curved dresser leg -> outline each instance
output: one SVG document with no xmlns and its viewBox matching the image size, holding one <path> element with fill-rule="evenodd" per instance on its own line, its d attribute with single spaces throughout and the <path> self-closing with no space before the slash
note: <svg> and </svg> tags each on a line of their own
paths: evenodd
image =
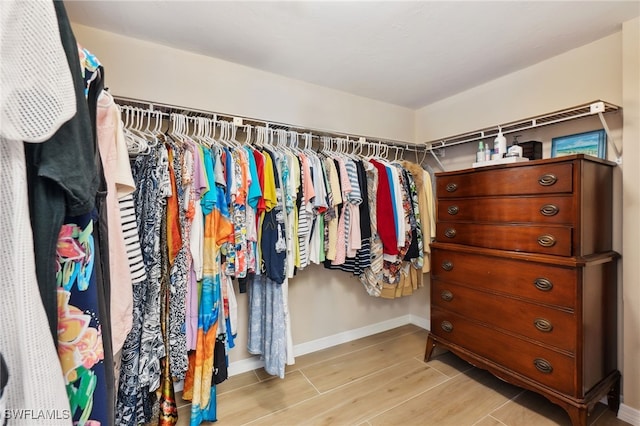
<svg viewBox="0 0 640 426">
<path fill-rule="evenodd" d="M 566 408 L 567 413 L 568 413 L 571 420 L 572 426 L 587 426 L 587 419 L 588 413 L 586 409 L 581 409 L 577 407 L 570 406 Z"/>
<path fill-rule="evenodd" d="M 620 403 L 620 376 L 618 376 L 616 380 L 610 389 L 607 395 L 608 405 L 609 409 L 617 415 L 619 409 Z"/>
<path fill-rule="evenodd" d="M 428 362 L 432 354 L 435 344 L 434 340 L 432 338 L 431 334 L 429 334 L 427 339 L 425 351 L 424 362 Z"/>
</svg>

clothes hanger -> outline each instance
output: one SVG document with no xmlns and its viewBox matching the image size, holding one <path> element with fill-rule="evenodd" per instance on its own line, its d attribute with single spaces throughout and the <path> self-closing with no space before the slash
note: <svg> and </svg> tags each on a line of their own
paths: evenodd
<svg viewBox="0 0 640 426">
<path fill-rule="evenodd" d="M 352 149 L 351 153 L 352 157 L 356 160 L 359 160 L 360 158 L 358 155 L 362 145 L 358 142 L 360 141 L 354 139 L 352 142 Z"/>
<path fill-rule="evenodd" d="M 288 151 L 287 140 L 288 140 L 288 136 L 286 131 L 282 129 L 279 129 L 278 134 L 278 145 L 281 151 L 281 152 Z"/>
<path fill-rule="evenodd" d="M 290 144 L 289 147 L 292 153 L 296 155 L 300 153 L 299 144 L 299 136 L 298 132 L 294 131 L 288 131 L 289 137 Z"/>
<path fill-rule="evenodd" d="M 373 142 L 372 148 L 372 152 L 371 159 L 380 160 L 381 160 L 380 153 L 380 146 L 379 142 Z"/>
<path fill-rule="evenodd" d="M 367 151 L 366 155 L 363 155 L 363 159 L 368 160 L 372 159 L 371 158 L 371 144 L 368 142 L 366 142 L 362 143 L 366 146 L 367 150 Z M 364 147 L 363 148 L 364 150 Z"/>
<path fill-rule="evenodd" d="M 252 140 L 252 134 L 253 126 L 249 125 L 242 126 L 245 133 L 245 139 L 244 144 L 249 145 L 253 144 L 252 143 L 251 138 Z"/>
<path fill-rule="evenodd" d="M 354 146 L 355 148 L 353 141 L 348 137 L 344 140 L 345 148 L 344 146 L 345 152 L 345 156 L 351 160 L 355 160 L 355 158 L 353 154 Z"/>
<path fill-rule="evenodd" d="M 304 136 L 305 149 L 304 147 L 303 153 L 304 153 L 308 155 L 315 155 L 315 154 L 312 148 L 312 143 L 313 135 L 310 133 L 306 133 Z"/>
<path fill-rule="evenodd" d="M 393 148 L 395 151 L 394 159 L 393 162 L 398 163 L 399 161 L 398 156 L 400 151 L 400 147 L 394 146 Z"/>
<path fill-rule="evenodd" d="M 239 145 L 242 147 L 252 144 L 250 139 L 252 135 L 252 126 L 250 125 L 245 124 L 239 129 L 242 131 L 240 132 L 244 134 L 244 137 L 242 141 L 239 140 Z"/>
<path fill-rule="evenodd" d="M 125 124 L 123 127 L 123 132 L 128 151 L 130 155 L 143 155 L 149 153 L 150 151 L 149 141 L 138 134 L 135 133 L 135 127 L 137 123 L 139 112 L 139 108 L 126 107 L 126 119 Z"/>
<path fill-rule="evenodd" d="M 257 149 L 262 149 L 263 147 L 264 136 L 266 129 L 266 127 L 259 126 L 254 129 L 255 131 L 255 136 L 254 147 Z"/>
<path fill-rule="evenodd" d="M 424 162 L 426 158 L 428 150 L 427 151 L 426 147 L 425 147 L 422 159 L 416 164 L 422 165 Z M 418 158 L 418 153 L 416 150 L 416 162 Z"/>
<path fill-rule="evenodd" d="M 355 154 L 358 159 L 362 160 L 363 156 L 362 155 L 362 149 L 364 148 L 364 144 L 367 143 L 365 138 L 365 140 L 363 141 L 358 141 L 358 145 L 356 147 L 358 151 L 356 154 Z"/>
<path fill-rule="evenodd" d="M 219 146 L 228 147 L 228 145 L 226 141 L 226 133 L 227 129 L 226 125 L 226 121 L 222 120 L 218 120 L 220 121 L 216 121 L 216 127 L 218 127 L 220 131 L 220 132 L 216 138 L 215 135 L 215 130 L 214 132 L 214 136 L 216 141 Z"/>
<path fill-rule="evenodd" d="M 234 123 L 230 123 L 230 144 L 231 142 L 233 148 L 235 149 L 239 149 L 241 144 L 240 143 L 237 139 L 237 132 L 238 126 Z"/>
<path fill-rule="evenodd" d="M 158 121 L 159 117 L 157 111 L 150 110 L 146 110 L 144 114 L 144 121 L 146 121 L 146 127 L 141 132 L 145 139 L 149 141 L 149 147 L 156 146 L 165 135 L 159 130 L 161 129 L 156 130 L 158 127 Z M 152 120 L 154 120 L 154 125 L 152 129 L 151 125 Z"/>
<path fill-rule="evenodd" d="M 234 123 L 231 123 L 231 141 L 235 149 L 240 149 L 241 145 L 240 141 L 237 139 L 238 135 L 238 129 L 242 130 L 243 126 L 239 126 Z"/>
<path fill-rule="evenodd" d="M 271 128 L 268 129 L 268 130 L 266 142 L 267 145 L 270 145 L 271 148 L 275 148 L 275 130 Z"/>
<path fill-rule="evenodd" d="M 206 123 L 206 119 L 203 117 L 184 117 L 184 121 L 191 121 L 193 124 L 193 130 L 190 135 L 188 131 L 186 131 L 181 135 L 179 139 L 183 142 L 184 145 L 189 147 L 194 148 L 198 145 L 207 145 L 207 141 L 204 140 L 204 135 Z"/>
<path fill-rule="evenodd" d="M 335 159 L 339 157 L 339 143 L 337 139 L 338 138 L 331 138 L 331 136 L 328 140 L 328 148 L 327 155 L 332 158 Z"/>
<path fill-rule="evenodd" d="M 348 139 L 346 138 L 341 138 L 339 139 L 340 147 L 340 152 L 343 159 L 351 159 L 349 158 L 348 147 Z"/>
</svg>

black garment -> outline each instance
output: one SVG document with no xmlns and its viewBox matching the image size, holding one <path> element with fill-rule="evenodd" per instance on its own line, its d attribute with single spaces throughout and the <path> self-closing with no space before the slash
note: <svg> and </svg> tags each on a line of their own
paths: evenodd
<svg viewBox="0 0 640 426">
<path fill-rule="evenodd" d="M 299 185 L 297 190 L 295 203 L 299 214 L 302 204 L 302 200 L 304 195 L 303 192 L 303 185 Z M 301 160 L 298 156 L 294 156 L 295 160 L 293 167 L 297 167 L 298 176 L 302 176 L 303 171 L 302 166 Z M 294 265 L 293 275 L 296 276 L 298 271 L 298 267 Z"/>
<path fill-rule="evenodd" d="M 252 284 L 256 275 L 254 272 L 248 272 L 246 276 L 246 277 L 237 279 L 239 284 L 239 293 L 247 293 L 247 290 L 248 286 Z"/>
<path fill-rule="evenodd" d="M 214 358 L 213 381 L 214 385 L 220 384 L 228 378 L 228 362 L 226 354 L 225 345 L 225 336 L 218 336 L 215 343 L 214 350 Z"/>
<path fill-rule="evenodd" d="M 361 160 L 355 161 L 359 188 L 361 195 L 362 201 L 359 206 L 360 223 L 359 224 L 361 236 L 361 247 L 357 252 L 355 257 L 347 257 L 344 263 L 339 265 L 332 265 L 330 260 L 324 260 L 324 266 L 326 269 L 339 270 L 351 273 L 357 276 L 362 274 L 366 268 L 371 267 L 371 254 L 370 249 L 371 227 L 366 174 L 366 170 Z"/>
<path fill-rule="evenodd" d="M 5 388 L 8 382 L 9 377 L 8 368 L 1 353 L 0 354 L 0 398 L 2 398 Z M 0 419 L 0 426 L 6 425 L 6 419 L 4 420 Z"/>
<path fill-rule="evenodd" d="M 31 224 L 32 228 L 37 279 L 42 300 L 49 322 L 52 338 L 57 347 L 56 253 L 57 240 L 65 215 L 74 216 L 85 214 L 92 210 L 98 183 L 95 162 L 96 149 L 93 137 L 80 66 L 77 45 L 62 2 L 56 0 L 54 4 L 57 16 L 61 40 L 73 78 L 76 98 L 76 115 L 62 126 L 49 140 L 38 144 L 24 143 Z"/>
<path fill-rule="evenodd" d="M 273 153 L 264 148 L 263 153 L 270 156 L 273 164 L 274 179 L 276 186 L 276 191 L 278 198 L 278 205 L 271 210 L 265 213 L 262 226 L 262 238 L 261 243 L 262 260 L 261 269 L 264 275 L 278 284 L 282 284 L 286 277 L 285 271 L 286 247 L 286 242 L 284 222 L 284 212 L 282 206 L 282 190 L 276 167 L 277 167 L 277 162 Z"/>
<path fill-rule="evenodd" d="M 404 170 L 403 169 L 403 173 L 405 185 L 405 189 L 410 199 L 410 208 L 409 210 L 411 226 L 411 242 L 406 254 L 402 260 L 409 261 L 412 259 L 418 258 L 420 254 L 418 247 L 417 222 L 413 204 L 413 196 L 415 192 L 411 190 L 411 186 L 410 183 L 414 181 L 413 178 L 408 171 Z"/>
<path fill-rule="evenodd" d="M 0 354 L 0 397 L 2 397 L 5 388 L 8 382 L 9 377 L 8 368 L 4 359 L 1 353 Z"/>
</svg>

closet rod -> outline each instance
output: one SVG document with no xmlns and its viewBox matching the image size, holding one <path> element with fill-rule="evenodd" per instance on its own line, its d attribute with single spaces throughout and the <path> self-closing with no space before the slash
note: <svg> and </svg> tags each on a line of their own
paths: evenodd
<svg viewBox="0 0 640 426">
<path fill-rule="evenodd" d="M 428 149 L 426 146 L 404 142 L 350 134 L 298 126 L 290 124 L 251 118 L 224 113 L 220 113 L 199 109 L 143 100 L 115 95 L 112 96 L 117 104 L 143 108 L 152 111 L 158 111 L 168 114 L 174 113 L 186 115 L 195 114 L 225 119 L 229 121 L 236 119 L 242 119 L 243 125 L 262 126 L 275 129 L 285 129 L 291 131 L 297 131 L 301 133 L 312 133 L 313 137 L 327 136 L 332 137 L 345 138 L 354 143 L 375 143 L 387 145 L 395 148 L 415 152 Z"/>
<path fill-rule="evenodd" d="M 598 114 L 605 125 L 603 116 L 601 114 L 618 111 L 620 107 L 605 101 L 597 100 L 593 102 L 572 107 L 546 114 L 541 115 L 496 126 L 489 127 L 475 131 L 430 141 L 423 143 L 427 148 L 438 149 L 488 139 L 493 140 L 497 135 L 500 127 L 503 134 L 507 134 L 524 131 L 530 129 L 577 119 Z M 619 151 L 617 146 L 615 146 L 617 152 Z"/>
</svg>

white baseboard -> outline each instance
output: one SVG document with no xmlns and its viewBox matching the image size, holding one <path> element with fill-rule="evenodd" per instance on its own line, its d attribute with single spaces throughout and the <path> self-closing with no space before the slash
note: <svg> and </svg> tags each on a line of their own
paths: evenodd
<svg viewBox="0 0 640 426">
<path fill-rule="evenodd" d="M 427 330 L 430 330 L 430 319 L 409 314 L 356 329 L 349 330 L 300 344 L 294 345 L 294 352 L 295 356 L 300 356 L 325 349 L 334 346 L 402 326 L 408 324 L 413 324 Z M 264 367 L 264 362 L 257 356 L 252 357 L 233 362 L 229 365 L 228 369 L 229 377 Z M 634 426 L 640 426 L 640 411 L 621 403 L 617 418 Z M 183 389 L 183 382 L 174 382 L 174 391 L 180 391 Z M 606 397 L 600 402 L 607 403 Z"/>
<path fill-rule="evenodd" d="M 299 356 L 314 352 L 382 332 L 408 324 L 414 324 L 425 329 L 430 329 L 430 319 L 408 314 L 406 315 L 355 329 L 349 330 L 329 336 L 303 343 L 294 345 L 294 356 Z M 229 377 L 264 367 L 264 363 L 258 355 L 253 357 L 244 359 L 230 363 L 228 370 Z M 183 389 L 183 382 L 174 382 L 174 391 L 180 391 Z"/>
<path fill-rule="evenodd" d="M 640 410 L 630 407 L 622 403 L 619 408 L 617 418 L 630 424 L 634 426 L 640 426 Z"/>
<path fill-rule="evenodd" d="M 414 315 L 411 315 L 411 319 L 410 323 L 411 323 L 420 327 L 426 330 L 430 330 L 430 319 Z"/>
<path fill-rule="evenodd" d="M 300 344 L 294 345 L 294 356 L 299 356 L 325 349 L 336 345 L 348 342 L 374 334 L 378 333 L 404 325 L 409 324 L 411 319 L 411 315 L 404 315 L 404 316 L 373 324 L 368 325 L 360 328 L 349 330 L 329 336 Z"/>
<path fill-rule="evenodd" d="M 359 328 L 345 331 L 318 339 L 294 345 L 294 356 L 299 356 L 325 349 L 334 346 L 388 330 L 408 324 L 414 324 L 422 328 L 429 329 L 429 319 L 408 314 L 403 316 L 384 321 Z M 229 366 L 229 375 L 232 376 L 263 367 L 264 363 L 257 356 L 233 362 Z"/>
<path fill-rule="evenodd" d="M 264 363 L 259 356 L 252 356 L 254 357 L 244 359 L 237 361 L 231 362 L 228 367 L 228 373 L 230 377 L 236 375 L 253 370 L 264 367 Z"/>
<path fill-rule="evenodd" d="M 430 319 L 409 314 L 356 329 L 349 330 L 329 336 L 318 339 L 312 341 L 294 345 L 294 352 L 295 356 L 299 356 L 328 348 L 334 346 L 388 330 L 408 324 L 413 324 L 427 330 L 430 330 Z M 229 365 L 228 369 L 229 377 L 264 367 L 264 362 L 257 356 L 233 362 Z M 617 418 L 634 426 L 640 426 L 640 411 L 621 403 Z M 175 391 L 181 391 L 183 388 L 183 381 L 173 383 Z M 602 402 L 606 404 L 607 400 L 603 398 Z"/>
</svg>

